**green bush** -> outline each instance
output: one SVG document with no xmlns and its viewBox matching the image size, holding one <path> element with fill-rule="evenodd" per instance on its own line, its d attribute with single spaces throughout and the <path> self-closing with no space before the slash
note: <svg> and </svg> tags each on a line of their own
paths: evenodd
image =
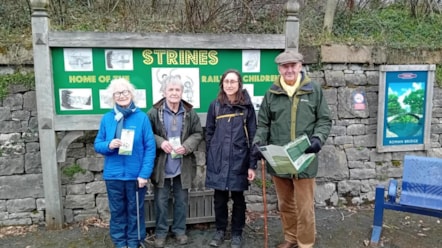
<svg viewBox="0 0 442 248">
<path fill-rule="evenodd" d="M 49 14 L 51 21 L 51 30 L 78 31 L 123 32 L 161 32 L 210 33 L 257 33 L 282 34 L 284 30 L 286 15 L 286 0 L 235 1 L 225 0 L 189 0 L 183 1 L 147 0 L 122 0 L 92 1 L 76 0 L 64 1 L 50 0 Z M 335 16 L 332 33 L 322 32 L 325 0 L 311 0 L 304 3 L 298 14 L 300 27 L 300 44 L 319 45 L 334 43 L 356 45 L 379 45 L 397 49 L 409 48 L 442 49 L 442 14 L 439 6 L 435 0 L 425 1 L 396 1 L 396 4 L 386 5 L 377 0 L 362 1 L 350 11 L 347 1 L 340 1 Z M 31 39 L 31 8 L 28 0 L 4 1 L 0 7 L 0 54 L 12 45 L 26 42 L 26 47 Z"/>
<path fill-rule="evenodd" d="M 30 89 L 34 89 L 35 87 L 35 77 L 33 73 L 23 73 L 17 72 L 13 74 L 0 75 L 0 100 L 4 98 L 9 92 L 9 85 L 20 84 L 20 85 L 24 85 L 30 88 Z"/>
<path fill-rule="evenodd" d="M 86 170 L 82 168 L 77 164 L 74 164 L 63 168 L 62 171 L 63 175 L 67 176 L 70 180 L 71 179 L 76 175 L 74 174 L 80 173 L 85 174 L 86 172 Z"/>
<path fill-rule="evenodd" d="M 417 18 L 412 17 L 404 6 L 392 5 L 384 8 L 373 10 L 364 9 L 352 12 L 346 11 L 342 11 L 336 15 L 333 32 L 332 42 L 371 45 L 379 45 L 394 48 L 414 48 L 437 49 L 442 47 L 442 14 L 433 13 Z"/>
</svg>

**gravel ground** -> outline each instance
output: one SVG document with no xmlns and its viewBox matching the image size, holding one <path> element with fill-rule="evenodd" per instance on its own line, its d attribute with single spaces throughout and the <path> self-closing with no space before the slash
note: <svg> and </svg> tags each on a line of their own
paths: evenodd
<svg viewBox="0 0 442 248">
<path fill-rule="evenodd" d="M 363 208 L 345 208 L 340 209 L 330 208 L 316 208 L 317 230 L 317 237 L 316 248 L 356 248 L 369 246 L 369 241 L 371 234 L 371 227 L 373 216 L 373 208 L 367 207 Z M 19 235 L 8 234 L 4 231 L 7 227 L 3 227 L 0 236 L 0 247 L 29 248 L 53 248 L 57 247 L 70 248 L 82 248 L 86 247 L 103 248 L 113 247 L 107 229 L 86 223 L 82 225 L 76 224 L 57 231 L 50 231 L 42 227 L 29 228 L 25 231 L 21 231 Z M 384 226 L 381 241 L 377 247 L 396 248 L 431 248 L 442 247 L 442 225 L 440 219 L 421 215 L 386 210 L 384 214 Z M 265 247 L 264 232 L 264 221 L 260 213 L 249 213 L 244 236 L 245 242 L 243 247 Z M 186 248 L 207 247 L 215 230 L 214 223 L 190 225 L 188 229 L 189 244 L 181 247 Z M 267 247 L 275 247 L 283 240 L 279 216 L 275 213 L 269 213 L 267 218 L 268 234 Z M 172 238 L 168 238 L 166 248 L 177 247 Z M 228 239 L 221 247 L 231 247 Z M 11 234 L 14 228 L 9 227 Z M 148 243 L 146 247 L 154 247 Z"/>
</svg>

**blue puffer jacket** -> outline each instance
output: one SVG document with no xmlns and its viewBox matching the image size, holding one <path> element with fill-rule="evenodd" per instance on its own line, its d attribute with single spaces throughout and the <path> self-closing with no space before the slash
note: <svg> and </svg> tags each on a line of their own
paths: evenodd
<svg viewBox="0 0 442 248">
<path fill-rule="evenodd" d="M 245 105 L 239 105 L 221 104 L 215 100 L 211 103 L 207 114 L 206 129 L 206 162 L 207 166 L 206 177 L 206 187 L 219 190 L 240 191 L 248 190 L 248 168 L 256 169 L 256 160 L 250 159 L 250 146 L 256 131 L 256 117 L 254 108 L 246 91 L 245 92 L 247 101 Z M 216 120 L 216 116 L 226 115 L 233 114 L 232 117 L 222 118 Z M 247 135 L 244 128 L 244 117 L 246 121 Z M 218 114 L 216 114 L 216 104 L 219 104 Z M 247 112 L 247 116 L 239 115 Z"/>
<path fill-rule="evenodd" d="M 113 110 L 105 114 L 101 121 L 99 130 L 94 143 L 95 151 L 105 156 L 103 178 L 105 180 L 135 180 L 139 177 L 146 179 L 150 178 L 153 169 L 156 149 L 155 141 L 150 122 L 146 114 L 138 109 L 136 111 L 127 117 L 124 121 L 123 129 L 131 129 L 135 130 L 132 155 L 118 155 L 118 149 L 110 150 L 109 148 L 109 144 L 115 137 L 117 122 L 115 119 L 115 113 Z"/>
</svg>

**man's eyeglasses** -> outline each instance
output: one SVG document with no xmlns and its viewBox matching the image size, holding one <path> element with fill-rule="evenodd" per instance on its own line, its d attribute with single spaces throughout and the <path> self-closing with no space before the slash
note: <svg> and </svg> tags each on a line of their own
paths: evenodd
<svg viewBox="0 0 442 248">
<path fill-rule="evenodd" d="M 127 90 L 125 90 L 118 92 L 114 92 L 113 95 L 115 97 L 120 97 L 121 95 L 126 96 L 127 96 L 131 93 Z"/>
<path fill-rule="evenodd" d="M 235 80 L 224 80 L 223 83 L 224 84 L 228 85 L 229 83 L 231 85 L 236 84 L 239 82 Z"/>
</svg>

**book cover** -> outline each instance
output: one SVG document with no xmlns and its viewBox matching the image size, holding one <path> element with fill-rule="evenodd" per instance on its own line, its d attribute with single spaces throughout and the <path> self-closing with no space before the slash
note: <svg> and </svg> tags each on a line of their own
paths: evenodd
<svg viewBox="0 0 442 248">
<path fill-rule="evenodd" d="M 260 147 L 260 151 L 271 166 L 274 171 L 278 174 L 298 174 L 305 170 L 315 158 L 317 156 L 313 153 L 305 154 L 304 152 L 310 145 L 310 141 L 306 135 L 302 135 L 293 141 L 283 146 L 271 145 L 264 146 Z"/>
<path fill-rule="evenodd" d="M 173 147 L 173 149 L 175 149 L 181 146 L 181 144 L 180 137 L 169 137 L 169 141 Z M 174 159 L 181 158 L 184 156 L 181 154 L 177 154 L 174 150 L 171 153 L 171 157 Z"/>
<path fill-rule="evenodd" d="M 118 155 L 132 155 L 133 146 L 134 138 L 135 131 L 130 129 L 122 129 L 121 136 L 122 146 L 119 147 Z"/>
</svg>

